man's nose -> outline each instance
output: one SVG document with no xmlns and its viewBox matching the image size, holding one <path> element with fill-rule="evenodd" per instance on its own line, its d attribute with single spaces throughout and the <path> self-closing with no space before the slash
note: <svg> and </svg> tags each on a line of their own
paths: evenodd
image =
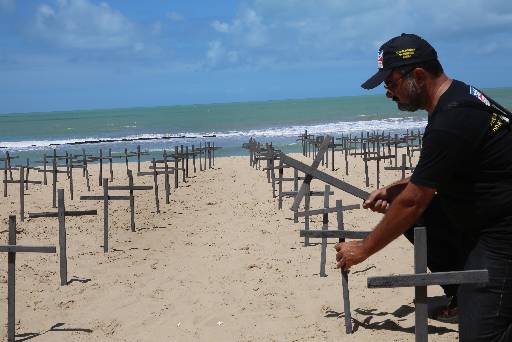
<svg viewBox="0 0 512 342">
<path fill-rule="evenodd" d="M 389 89 L 387 90 L 386 91 L 386 97 L 389 98 L 393 98 L 393 94 Z"/>
</svg>

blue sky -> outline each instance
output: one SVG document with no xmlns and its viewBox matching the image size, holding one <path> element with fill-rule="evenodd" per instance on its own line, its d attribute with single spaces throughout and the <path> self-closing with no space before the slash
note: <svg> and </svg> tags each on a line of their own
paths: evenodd
<svg viewBox="0 0 512 342">
<path fill-rule="evenodd" d="M 420 34 L 434 46 L 449 76 L 483 87 L 511 86 L 512 26 L 512 0 L 395 1 L 299 0 L 196 1 L 160 0 L 135 1 L 123 0 L 102 1 L 90 0 L 0 0 L 0 113 L 165 105 L 353 95 L 383 93 L 382 88 L 369 92 L 360 89 L 360 84 L 376 70 L 376 50 L 386 40 L 403 32 Z"/>
</svg>

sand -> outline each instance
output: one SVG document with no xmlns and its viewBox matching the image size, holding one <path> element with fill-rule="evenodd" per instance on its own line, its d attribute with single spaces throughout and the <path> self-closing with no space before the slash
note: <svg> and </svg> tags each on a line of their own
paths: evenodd
<svg viewBox="0 0 512 342">
<path fill-rule="evenodd" d="M 70 201 L 66 175 L 59 175 L 59 186 L 65 189 L 67 210 L 98 209 L 98 216 L 67 217 L 68 272 L 70 281 L 68 286 L 60 286 L 58 255 L 23 253 L 17 255 L 16 280 L 16 324 L 18 340 L 27 341 L 360 341 L 412 341 L 414 337 L 414 288 L 368 289 L 365 282 L 371 276 L 413 272 L 413 252 L 410 244 L 402 237 L 368 260 L 352 269 L 349 279 L 351 303 L 355 330 L 352 335 L 345 334 L 340 273 L 335 267 L 334 243 L 330 241 L 327 252 L 327 277 L 319 277 L 320 245 L 312 238 L 312 246 L 304 247 L 299 234 L 304 222 L 293 223 L 290 198 L 285 200 L 283 210 L 279 210 L 264 172 L 249 167 L 248 157 L 217 158 L 214 169 L 192 174 L 187 183 L 172 191 L 170 204 L 165 204 L 163 177 L 159 178 L 161 213 L 156 215 L 153 191 L 141 191 L 136 194 L 136 232 L 131 232 L 128 202 L 112 202 L 110 210 L 110 253 L 103 254 L 103 207 L 101 202 L 78 200 L 79 195 L 102 194 L 97 178 L 97 165 L 91 166 L 91 193 L 87 190 L 80 171 L 75 170 L 75 201 Z M 58 224 L 56 218 L 18 220 L 18 245 L 58 245 Z M 363 162 L 358 158 L 350 157 L 350 176 L 344 176 L 344 160 L 337 154 L 336 171 L 326 171 L 368 191 L 375 187 L 375 163 L 370 164 L 371 184 L 367 189 L 364 185 Z M 32 185 L 27 192 L 25 212 L 51 211 L 51 185 Z M 1 240 L 7 242 L 8 214 L 18 214 L 18 185 L 10 185 L 8 198 L 1 197 L 0 222 Z M 382 215 L 361 209 L 345 213 L 346 229 L 365 230 L 373 228 Z M 430 341 L 452 341 L 457 339 L 457 325 L 429 320 Z M 1 252 L 0 259 L 1 324 L 0 336 L 6 337 L 7 256 Z M 125 164 L 115 164 L 114 184 L 126 184 Z M 330 201 L 342 198 L 344 204 L 361 204 L 360 200 L 336 190 Z M 382 185 L 400 178 L 400 171 L 382 171 Z M 429 287 L 429 296 L 437 297 L 443 294 L 439 286 Z M 152 185 L 152 177 L 135 177 L 135 183 Z M 323 198 L 313 198 L 311 208 L 322 208 Z M 311 222 L 311 229 L 322 227 L 320 215 Z M 324 184 L 313 180 L 312 190 L 323 190 Z M 288 168 L 284 176 L 291 177 L 293 172 Z M 290 181 L 283 190 L 293 189 Z M 333 214 L 330 219 L 334 227 L 336 220 Z M 293 155 L 310 163 L 311 159 Z"/>
</svg>

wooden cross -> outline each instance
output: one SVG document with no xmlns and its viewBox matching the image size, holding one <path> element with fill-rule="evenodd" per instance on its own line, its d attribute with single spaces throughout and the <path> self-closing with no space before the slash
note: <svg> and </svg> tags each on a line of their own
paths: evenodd
<svg viewBox="0 0 512 342">
<path fill-rule="evenodd" d="M 19 171 L 19 175 L 20 179 L 18 181 L 10 180 L 4 180 L 4 186 L 8 183 L 17 183 L 19 184 L 20 204 L 20 220 L 23 222 L 25 218 L 24 209 L 24 185 L 27 183 L 36 184 L 40 184 L 43 182 L 39 181 L 33 181 L 25 180 L 24 177 L 24 167 L 20 165 Z"/>
<path fill-rule="evenodd" d="M 290 157 L 283 153 L 280 153 L 279 158 L 282 159 L 285 164 L 289 165 L 311 177 L 311 179 L 314 178 L 321 180 L 321 181 L 350 194 L 361 199 L 365 200 L 369 197 L 369 193 L 350 184 L 321 171 L 314 167 L 313 168 L 314 164 L 311 166 L 305 164 L 295 159 Z M 297 209 L 303 197 L 303 195 L 299 199 L 300 191 L 295 198 L 294 206 L 291 207 L 293 211 L 296 203 Z M 305 179 L 303 185 L 307 183 Z"/>
<path fill-rule="evenodd" d="M 68 170 L 64 171 L 57 168 L 63 166 L 57 164 L 58 159 L 63 158 L 67 158 L 64 156 L 58 156 L 55 149 L 53 150 L 52 165 L 52 169 L 47 171 L 46 166 L 46 154 L 43 163 L 44 161 L 44 169 L 42 170 L 38 170 L 38 172 L 43 172 L 45 177 L 47 172 L 53 173 L 52 174 L 52 204 L 53 208 L 57 208 L 57 183 L 58 179 L 57 177 L 58 173 L 65 173 L 69 175 Z M 68 167 L 66 164 L 66 168 Z"/>
<path fill-rule="evenodd" d="M 292 207 L 291 207 L 293 211 L 297 211 L 301 201 L 304 196 L 305 192 L 310 190 L 306 190 L 306 184 L 309 185 L 313 179 L 313 175 L 302 169 L 301 169 L 295 165 L 290 164 L 292 158 L 288 157 L 284 153 L 280 153 L 280 158 L 284 163 L 289 165 L 301 171 L 306 175 L 304 180 L 294 200 Z M 323 155 L 327 150 L 330 143 L 330 136 L 326 135 L 323 140 L 319 148 L 318 154 L 316 155 L 310 168 L 316 170 L 320 164 L 323 158 Z"/>
<path fill-rule="evenodd" d="M 99 156 L 93 156 L 89 158 L 89 161 L 93 162 L 95 161 L 99 161 L 99 171 L 98 180 L 99 186 L 102 186 L 103 176 L 103 160 L 108 160 L 110 165 L 110 171 L 111 181 L 113 181 L 113 167 L 112 169 L 113 158 L 120 158 L 120 156 L 116 156 L 116 157 L 112 156 L 111 149 L 109 149 L 109 155 L 105 157 L 103 155 L 103 151 L 101 148 L 99 151 Z"/>
<path fill-rule="evenodd" d="M 10 154 L 7 150 L 5 153 L 5 157 L 4 158 L 0 158 L 0 161 L 4 161 L 5 163 L 5 170 L 6 168 L 9 172 L 10 178 L 10 180 L 13 180 L 11 165 L 11 161 L 18 158 L 18 156 L 10 156 Z"/>
<path fill-rule="evenodd" d="M 283 177 L 284 171 L 284 166 L 282 160 L 280 160 L 278 170 L 279 175 L 278 180 L 278 209 L 282 209 L 283 196 L 284 197 L 294 197 L 297 195 L 298 191 L 298 181 L 301 180 L 305 180 L 305 177 L 299 177 L 297 176 L 299 175 L 294 172 L 294 177 L 288 178 Z M 294 191 L 290 191 L 286 192 L 283 191 L 283 182 L 285 182 L 286 181 L 293 181 L 294 183 Z M 293 171 L 298 171 L 299 170 L 295 170 Z"/>
<path fill-rule="evenodd" d="M 164 176 L 165 191 L 166 197 L 166 204 L 170 204 L 170 188 L 169 175 L 174 174 L 175 178 L 175 187 L 177 187 L 179 182 L 178 172 L 175 168 L 178 164 L 175 159 L 175 166 L 173 167 L 169 166 L 169 161 L 170 163 L 169 156 L 165 149 L 163 152 L 163 160 L 156 160 L 154 165 L 150 166 L 150 169 L 157 170 L 157 174 L 163 174 Z M 162 164 L 162 162 L 164 166 L 158 166 L 155 164 Z M 183 168 L 181 172 L 186 172 Z M 142 174 L 147 175 L 148 173 Z"/>
<path fill-rule="evenodd" d="M 160 209 L 158 191 L 158 176 L 161 172 L 157 169 L 155 157 L 152 160 L 152 167 L 149 168 L 153 170 L 154 171 L 145 171 L 139 172 L 138 171 L 137 176 L 153 176 L 154 185 L 155 199 L 157 213 L 160 213 Z M 167 192 L 170 191 L 168 184 L 168 175 L 167 171 L 164 171 L 167 178 L 165 183 L 166 189 L 166 202 L 168 205 L 168 196 L 169 196 Z M 165 155 L 165 150 L 164 153 Z"/>
<path fill-rule="evenodd" d="M 103 196 L 80 196 L 80 200 L 103 200 L 104 204 L 104 253 L 108 252 L 108 211 L 109 201 L 116 200 L 128 200 L 130 203 L 130 216 L 131 228 L 132 232 L 135 232 L 135 214 L 134 191 L 143 190 L 150 190 L 154 188 L 151 186 L 137 186 L 133 184 L 133 180 L 132 171 L 128 170 L 129 185 L 114 185 L 108 186 L 108 178 L 103 178 Z M 129 196 L 119 196 L 109 195 L 109 190 L 129 190 Z M 105 179 L 107 181 L 105 184 Z"/>
<path fill-rule="evenodd" d="M 340 242 L 344 242 L 345 238 L 356 239 L 361 239 L 367 236 L 371 232 L 367 231 L 350 231 L 344 230 L 343 211 L 348 210 L 358 209 L 360 205 L 355 205 L 343 206 L 341 200 L 336 200 L 336 208 L 327 208 L 311 211 L 310 214 L 323 214 L 324 216 L 323 225 L 322 230 L 307 230 L 305 229 L 300 231 L 300 236 L 305 238 L 322 238 L 322 244 L 329 238 L 338 238 Z M 350 302 L 348 282 L 348 272 L 344 271 L 341 271 L 341 276 L 343 297 L 345 324 L 345 330 L 347 334 L 352 334 L 352 324 L 350 306 Z M 337 212 L 337 229 L 328 230 L 328 218 L 324 217 L 330 212 Z M 325 273 L 325 254 L 324 249 L 322 249 L 321 262 L 321 268 L 323 264 L 324 275 Z"/>
<path fill-rule="evenodd" d="M 380 189 L 380 161 L 383 160 L 390 159 L 396 157 L 393 155 L 381 155 L 380 152 L 380 143 L 377 143 L 377 151 L 376 156 L 372 157 L 364 157 L 365 164 L 366 184 L 367 188 L 369 185 L 369 179 L 367 163 L 369 161 L 376 161 L 376 176 L 377 182 L 376 187 Z"/>
<path fill-rule="evenodd" d="M 433 285 L 465 284 L 470 283 L 484 283 L 488 282 L 488 270 L 477 270 L 459 271 L 427 273 L 427 240 L 426 229 L 423 227 L 416 227 L 414 231 L 414 254 L 415 274 L 378 277 L 369 277 L 367 283 L 369 288 L 385 288 L 408 287 L 415 287 L 415 341 L 420 342 L 424 342 L 428 340 L 428 317 L 427 294 L 427 287 Z"/>
<path fill-rule="evenodd" d="M 327 230 L 329 222 L 329 213 L 336 212 L 338 208 L 329 208 L 329 199 L 330 195 L 335 193 L 330 191 L 330 186 L 325 184 L 325 188 L 323 192 L 324 201 L 324 205 L 323 209 L 311 210 L 306 210 L 302 212 L 298 212 L 297 215 L 299 217 L 303 217 L 308 218 L 315 215 L 323 215 L 323 223 L 322 230 Z M 320 277 L 326 277 L 325 268 L 326 260 L 327 238 L 322 238 L 321 250 L 320 273 Z M 361 205 L 352 205 L 341 208 L 344 210 L 348 210 L 359 209 Z M 307 225 L 304 230 L 307 231 L 309 230 L 309 225 Z M 305 241 L 310 238 L 307 236 L 305 236 Z M 305 247 L 307 245 L 305 242 Z"/>
<path fill-rule="evenodd" d="M 102 180 L 103 192 L 103 196 L 80 196 L 80 200 L 103 200 L 104 207 L 103 211 L 104 215 L 104 243 L 103 245 L 104 253 L 108 253 L 108 229 L 109 231 L 108 224 L 109 220 L 108 219 L 108 215 L 109 201 L 118 200 L 130 200 L 130 196 L 109 195 L 108 177 Z"/>
<path fill-rule="evenodd" d="M 324 191 L 320 191 L 316 192 L 312 191 L 306 195 L 305 200 L 304 212 L 297 212 L 297 217 L 305 217 L 304 226 L 304 231 L 310 231 L 310 216 L 319 215 L 326 215 L 329 213 L 336 212 L 335 208 L 329 208 L 328 203 L 329 199 L 328 196 L 334 194 L 329 187 L 329 192 Z M 316 196 L 324 196 L 324 209 L 320 209 L 310 210 L 310 201 L 309 196 Z M 351 205 L 343 207 L 344 210 L 349 210 L 358 209 L 361 207 L 358 205 Z M 309 235 L 305 233 L 304 238 L 304 246 L 309 246 Z M 324 216 L 323 219 L 328 219 L 328 216 Z M 326 202 L 328 206 L 325 206 Z"/>
<path fill-rule="evenodd" d="M 57 217 L 59 222 L 59 245 L 60 267 L 60 272 L 61 286 L 68 285 L 67 274 L 67 258 L 66 229 L 65 222 L 66 216 L 76 216 L 93 215 L 97 215 L 97 210 L 65 211 L 64 194 L 64 189 L 58 189 L 58 212 L 45 212 L 29 213 L 29 218 Z"/>
<path fill-rule="evenodd" d="M 413 170 L 416 168 L 414 167 L 407 167 L 407 158 L 406 154 L 402 154 L 402 164 L 400 167 L 394 166 L 396 167 L 384 167 L 385 170 L 401 170 L 401 178 L 404 179 L 405 177 L 406 170 Z"/>
<path fill-rule="evenodd" d="M 131 213 L 131 228 L 132 232 L 135 232 L 135 212 L 134 191 L 147 190 L 151 190 L 154 188 L 151 186 L 146 186 L 134 185 L 132 171 L 128 169 L 128 173 L 129 185 L 113 185 L 108 188 L 110 190 L 129 190 L 129 197 Z"/>
<path fill-rule="evenodd" d="M 10 166 L 8 168 L 7 161 L 8 160 L 4 160 L 4 162 L 5 166 L 2 168 L 0 170 L 4 171 L 3 185 L 4 191 L 4 197 L 7 197 L 8 195 L 8 186 L 7 186 L 9 178 L 8 175 L 8 171 L 12 173 L 12 169 L 13 170 Z M 11 180 L 13 180 L 12 175 L 10 179 Z"/>
<path fill-rule="evenodd" d="M 16 217 L 12 214 L 9 218 L 9 238 L 8 245 L 0 245 L 0 252 L 8 252 L 8 315 L 7 342 L 15 342 L 15 326 L 16 322 L 15 315 L 15 271 L 16 253 L 22 252 L 41 253 L 56 253 L 56 246 L 32 246 L 16 245 Z"/>
</svg>

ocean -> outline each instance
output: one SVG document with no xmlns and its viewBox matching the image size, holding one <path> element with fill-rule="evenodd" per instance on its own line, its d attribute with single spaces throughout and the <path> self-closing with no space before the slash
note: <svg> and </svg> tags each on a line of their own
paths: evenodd
<svg viewBox="0 0 512 342">
<path fill-rule="evenodd" d="M 408 130 L 422 130 L 427 123 L 426 112 L 399 112 L 394 103 L 381 94 L 376 95 L 324 98 L 279 100 L 256 102 L 223 103 L 131 108 L 27 113 L 0 114 L 0 156 L 6 151 L 21 158 L 40 159 L 43 153 L 51 154 L 53 149 L 78 154 L 84 149 L 89 153 L 97 154 L 100 148 L 120 152 L 126 148 L 133 152 L 137 145 L 153 154 L 164 149 L 173 149 L 175 145 L 196 146 L 212 141 L 221 148 L 215 155 L 243 155 L 247 153 L 240 147 L 252 137 L 263 142 L 273 142 L 276 147 L 286 151 L 299 151 L 297 136 L 307 129 L 308 133 L 317 134 L 329 133 L 336 136 L 364 131 L 382 131 L 396 133 Z M 512 108 L 512 88 L 483 89 L 485 93 L 507 108 Z M 110 140 L 99 143 L 84 143 L 84 141 Z"/>
</svg>

